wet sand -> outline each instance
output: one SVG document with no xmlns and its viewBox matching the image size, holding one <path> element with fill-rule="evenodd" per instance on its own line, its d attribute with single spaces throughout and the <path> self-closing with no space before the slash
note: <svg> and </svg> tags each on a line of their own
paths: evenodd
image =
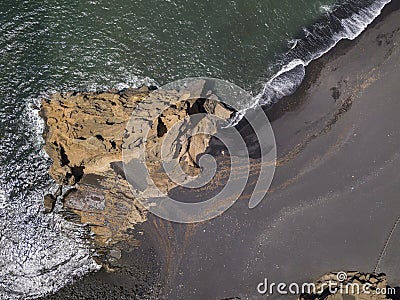
<svg viewBox="0 0 400 300">
<path fill-rule="evenodd" d="M 266 299 L 257 293 L 256 286 L 267 277 L 270 282 L 311 282 L 326 272 L 344 270 L 355 270 L 363 272 L 386 272 L 391 285 L 400 286 L 400 259 L 397 254 L 400 250 L 400 229 L 395 226 L 400 214 L 400 117 L 400 74 L 400 11 L 398 2 L 389 5 L 381 16 L 355 41 L 345 41 L 308 67 L 307 78 L 297 92 L 268 111 L 276 137 L 278 156 L 278 165 L 272 186 L 262 204 L 251 210 L 247 207 L 246 194 L 230 209 L 221 216 L 211 221 L 190 226 L 171 223 L 152 217 L 136 231 L 144 231 L 142 247 L 129 253 L 123 251 L 119 271 L 110 274 L 103 270 L 86 277 L 72 286 L 66 287 L 50 299 L 148 299 L 156 282 L 162 285 L 162 294 L 154 298 L 177 299 Z M 135 296 L 139 290 L 143 296 Z"/>
</svg>

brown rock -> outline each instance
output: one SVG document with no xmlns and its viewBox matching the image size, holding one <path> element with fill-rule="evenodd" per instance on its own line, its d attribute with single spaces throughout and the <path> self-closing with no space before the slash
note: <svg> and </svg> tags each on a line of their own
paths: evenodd
<svg viewBox="0 0 400 300">
<path fill-rule="evenodd" d="M 203 111 L 217 114 L 226 120 L 233 112 L 213 100 L 199 100 L 192 97 L 200 93 L 202 85 L 198 84 L 191 91 L 159 91 L 150 93 L 149 88 L 130 89 L 120 93 L 113 92 L 95 93 L 70 93 L 53 95 L 50 100 L 43 100 L 41 114 L 45 121 L 45 150 L 53 161 L 49 174 L 61 185 L 72 185 L 73 187 L 64 197 L 64 206 L 78 215 L 82 223 L 88 224 L 95 235 L 95 242 L 100 247 L 112 245 L 120 241 L 132 239 L 129 233 L 136 223 L 146 221 L 146 210 L 138 196 L 133 194 L 125 177 L 122 165 L 122 147 L 137 147 L 143 140 L 141 135 L 144 124 L 152 124 L 147 140 L 146 151 L 149 172 L 163 191 L 168 191 L 176 186 L 161 170 L 161 144 L 166 135 L 177 122 L 181 121 L 191 114 Z M 209 144 L 209 137 L 205 135 L 197 135 L 187 141 L 183 147 L 176 141 L 170 145 L 170 153 L 179 153 L 177 160 L 188 174 L 195 175 L 199 170 L 196 161 L 198 155 L 205 152 Z M 153 121 L 150 116 L 152 112 L 166 105 L 170 106 L 164 111 L 160 111 L 160 116 Z M 126 131 L 127 124 L 133 111 L 138 117 L 133 126 Z M 51 196 L 45 199 L 45 206 L 51 208 Z M 183 101 L 181 96 L 188 93 L 189 97 Z M 136 108 L 140 102 L 140 109 Z"/>
<path fill-rule="evenodd" d="M 49 213 L 53 211 L 56 202 L 56 198 L 51 194 L 46 194 L 44 197 L 43 202 L 46 214 L 47 213 Z"/>
<path fill-rule="evenodd" d="M 139 101 L 148 95 L 148 92 L 130 91 L 129 96 L 110 93 L 78 93 L 56 94 L 49 100 L 42 101 L 41 115 L 45 120 L 46 126 L 44 134 L 45 143 L 45 150 L 54 161 L 49 172 L 58 183 L 72 185 L 79 181 L 84 173 L 90 173 L 99 174 L 108 170 L 110 162 L 121 161 L 121 147 L 124 129 L 131 115 L 133 106 Z"/>
<path fill-rule="evenodd" d="M 388 299 L 385 292 L 388 288 L 387 282 L 385 274 L 366 273 L 354 272 L 347 272 L 344 280 L 338 281 L 338 272 L 334 273 L 329 273 L 321 277 L 321 278 L 314 282 L 316 289 L 316 293 L 308 294 L 303 294 L 298 298 L 301 300 L 314 300 L 318 299 L 323 300 L 344 300 L 348 299 L 357 300 L 379 300 Z M 334 293 L 330 292 L 336 288 L 338 290 Z M 332 287 L 330 291 L 328 285 Z"/>
</svg>

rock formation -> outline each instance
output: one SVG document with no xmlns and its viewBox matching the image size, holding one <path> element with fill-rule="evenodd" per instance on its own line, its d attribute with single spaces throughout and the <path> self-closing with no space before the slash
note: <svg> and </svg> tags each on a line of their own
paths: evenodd
<svg viewBox="0 0 400 300">
<path fill-rule="evenodd" d="M 233 112 L 215 100 L 198 99 L 202 86 L 196 91 L 164 91 L 149 102 L 154 104 L 135 112 L 137 104 L 151 97 L 151 91 L 145 87 L 116 92 L 89 93 L 91 92 L 55 94 L 50 98 L 42 101 L 41 115 L 45 121 L 45 130 L 43 135 L 45 140 L 45 150 L 53 161 L 49 174 L 61 185 L 73 186 L 63 197 L 63 206 L 78 215 L 82 223 L 89 224 L 98 246 L 107 246 L 129 238 L 131 230 L 139 222 L 146 221 L 146 210 L 139 199 L 131 192 L 128 182 L 125 179 L 122 163 L 122 152 L 125 129 L 132 113 L 138 114 L 151 124 L 151 129 L 147 139 L 147 155 L 149 170 L 157 177 L 157 181 L 168 190 L 174 188 L 174 183 L 167 179 L 160 171 L 160 145 L 165 135 L 175 123 L 194 113 L 200 112 L 211 113 L 228 120 Z M 210 137 L 198 135 L 182 144 L 175 143 L 172 150 L 177 152 L 183 170 L 190 175 L 198 174 L 197 157 L 208 148 Z M 150 110 L 155 109 L 158 100 L 170 105 L 156 120 L 147 120 Z M 47 210 L 51 210 L 54 204 L 48 195 L 45 199 Z"/>
<path fill-rule="evenodd" d="M 356 272 L 341 272 L 337 273 L 329 273 L 323 276 L 315 282 L 315 289 L 314 293 L 307 293 L 303 294 L 298 298 L 301 300 L 344 300 L 348 299 L 357 300 L 370 300 L 391 299 L 385 274 L 364 273 Z"/>
</svg>

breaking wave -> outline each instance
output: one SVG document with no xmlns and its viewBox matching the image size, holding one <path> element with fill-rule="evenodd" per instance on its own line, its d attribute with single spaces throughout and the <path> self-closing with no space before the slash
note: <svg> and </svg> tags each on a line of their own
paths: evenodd
<svg viewBox="0 0 400 300">
<path fill-rule="evenodd" d="M 305 67 L 312 61 L 320 57 L 331 49 L 340 41 L 344 39 L 353 40 L 362 33 L 365 29 L 381 12 L 385 5 L 392 1 L 390 0 L 368 0 L 364 1 L 354 0 L 349 0 L 331 7 L 322 7 L 325 13 L 322 18 L 311 26 L 303 29 L 303 37 L 290 41 L 291 49 L 277 60 L 275 67 L 280 70 L 265 83 L 261 92 L 256 96 L 253 105 L 266 105 L 275 103 L 280 99 L 291 94 L 298 88 L 305 76 Z"/>
</svg>

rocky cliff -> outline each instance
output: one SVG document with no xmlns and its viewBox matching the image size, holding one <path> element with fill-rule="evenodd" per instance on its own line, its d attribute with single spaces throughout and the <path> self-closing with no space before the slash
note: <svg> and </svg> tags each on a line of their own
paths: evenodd
<svg viewBox="0 0 400 300">
<path fill-rule="evenodd" d="M 140 115 L 140 119 L 150 123 L 151 127 L 147 141 L 147 156 L 149 169 L 159 183 L 168 190 L 176 185 L 160 172 L 160 146 L 167 132 L 179 121 L 192 114 L 200 112 L 216 114 L 222 118 L 229 119 L 233 112 L 216 101 L 199 99 L 199 86 L 196 91 L 163 91 L 161 99 L 160 94 L 149 102 L 155 104 L 146 106 L 139 111 L 134 111 L 138 104 L 152 95 L 148 88 L 130 89 L 120 92 L 84 93 L 73 93 L 55 94 L 50 98 L 42 101 L 41 115 L 45 121 L 45 130 L 43 135 L 45 140 L 45 150 L 53 161 L 49 174 L 60 184 L 73 187 L 63 197 L 63 206 L 79 216 L 82 223 L 89 224 L 98 246 L 107 246 L 130 238 L 132 229 L 139 222 L 146 221 L 146 210 L 139 199 L 133 195 L 125 178 L 122 163 L 122 152 L 125 128 L 133 113 Z M 171 151 L 176 151 L 183 170 L 190 175 L 198 174 L 199 168 L 196 162 L 198 155 L 207 150 L 210 138 L 204 135 L 197 135 L 183 144 L 175 143 Z M 156 120 L 147 120 L 158 101 L 168 102 L 169 106 Z M 46 206 L 52 206 L 52 196 L 46 196 L 45 201 Z"/>
</svg>

